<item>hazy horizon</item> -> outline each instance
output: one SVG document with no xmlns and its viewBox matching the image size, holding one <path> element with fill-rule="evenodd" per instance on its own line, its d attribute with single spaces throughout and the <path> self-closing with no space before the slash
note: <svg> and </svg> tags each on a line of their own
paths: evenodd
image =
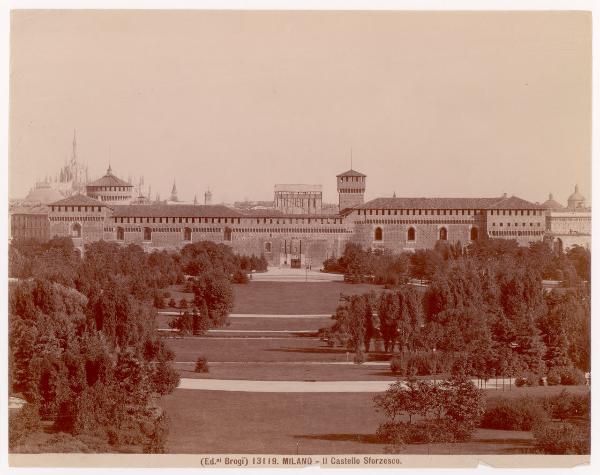
<svg viewBox="0 0 600 475">
<path fill-rule="evenodd" d="M 251 200 L 272 200 L 275 183 L 322 184 L 324 202 L 337 203 L 335 175 L 349 169 L 352 148 L 353 168 L 367 174 L 366 199 L 387 196 L 499 196 L 503 193 L 542 203 L 550 192 L 564 205 L 575 184 L 591 202 L 591 15 L 584 12 L 406 12 L 14 11 L 11 24 L 11 80 L 9 174 L 9 197 L 22 199 L 37 180 L 57 173 L 71 153 L 73 129 L 77 129 L 78 157 L 89 166 L 90 180 L 103 176 L 110 161 L 115 176 L 144 175 L 146 185 L 166 199 L 175 178 L 181 200 L 202 199 L 209 186 L 215 203 Z"/>
</svg>

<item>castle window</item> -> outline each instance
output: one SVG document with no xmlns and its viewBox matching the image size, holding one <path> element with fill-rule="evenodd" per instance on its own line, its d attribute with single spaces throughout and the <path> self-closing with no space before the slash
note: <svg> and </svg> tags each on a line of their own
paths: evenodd
<svg viewBox="0 0 600 475">
<path fill-rule="evenodd" d="M 411 226 L 408 230 L 407 235 L 407 240 L 410 241 L 415 241 L 415 229 L 412 227 Z"/>
<path fill-rule="evenodd" d="M 447 239 L 447 230 L 445 227 L 441 227 L 439 231 L 439 240 L 446 241 Z"/>
<path fill-rule="evenodd" d="M 184 241 L 191 241 L 191 234 L 192 232 L 190 228 L 188 227 L 187 226 L 184 230 Z"/>
<path fill-rule="evenodd" d="M 470 238 L 473 242 L 474 241 L 478 239 L 478 229 L 477 227 L 473 227 L 472 229 L 471 227 Z"/>
<path fill-rule="evenodd" d="M 227 227 L 224 230 L 224 240 L 227 241 L 231 241 L 232 239 L 232 232 L 231 228 Z"/>
<path fill-rule="evenodd" d="M 124 229 L 121 227 L 117 227 L 117 234 L 116 239 L 120 241 L 123 241 L 124 239 Z"/>
<path fill-rule="evenodd" d="M 266 252 L 270 253 L 271 251 L 272 246 L 271 242 L 265 242 L 264 246 L 265 252 Z"/>
<path fill-rule="evenodd" d="M 374 240 L 377 241 L 382 241 L 383 239 L 383 233 L 382 228 L 378 227 L 375 229 L 374 236 Z"/>
<path fill-rule="evenodd" d="M 144 241 L 151 241 L 152 232 L 151 228 L 147 227 L 145 228 L 144 229 Z"/>
<path fill-rule="evenodd" d="M 81 237 L 81 225 L 78 223 L 74 223 L 72 228 L 71 235 L 72 237 L 79 238 Z"/>
</svg>

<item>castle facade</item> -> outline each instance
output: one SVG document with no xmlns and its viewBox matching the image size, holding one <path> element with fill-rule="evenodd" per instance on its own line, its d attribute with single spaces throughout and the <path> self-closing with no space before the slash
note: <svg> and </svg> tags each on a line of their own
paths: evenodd
<svg viewBox="0 0 600 475">
<path fill-rule="evenodd" d="M 237 209 L 223 205 L 150 203 L 146 204 L 122 204 L 131 197 L 131 185 L 113 175 L 110 169 L 104 177 L 87 185 L 86 194 L 79 194 L 49 203 L 47 213 L 49 236 L 71 236 L 76 247 L 83 250 L 86 243 L 100 240 L 139 245 L 149 251 L 156 249 L 178 249 L 189 243 L 206 240 L 229 245 L 236 254 L 264 254 L 271 265 L 297 267 L 320 266 L 324 260 L 341 256 L 347 242 L 353 242 L 369 249 L 396 252 L 433 248 L 439 240 L 466 245 L 481 239 L 514 239 L 521 245 L 556 237 L 562 214 L 576 212 L 550 210 L 543 205 L 535 204 L 514 196 L 482 198 L 378 198 L 365 203 L 366 175 L 351 169 L 337 176 L 337 187 L 339 195 L 339 211 L 335 214 L 318 213 L 320 188 L 289 186 L 275 188 L 282 193 L 275 196 L 282 201 L 272 209 Z M 582 244 L 575 239 L 564 245 Z"/>
</svg>

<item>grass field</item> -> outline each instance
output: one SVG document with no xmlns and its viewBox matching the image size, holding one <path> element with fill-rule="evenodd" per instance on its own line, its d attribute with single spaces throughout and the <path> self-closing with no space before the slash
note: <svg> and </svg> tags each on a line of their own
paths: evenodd
<svg viewBox="0 0 600 475">
<path fill-rule="evenodd" d="M 179 371 L 181 378 L 192 378 L 252 380 L 283 381 L 336 381 L 385 380 L 394 381 L 395 377 L 389 370 L 388 366 L 377 366 L 329 364 L 305 364 L 275 363 L 214 363 L 209 362 L 210 373 L 194 373 L 194 363 L 178 363 L 174 365 Z"/>
<path fill-rule="evenodd" d="M 294 331 L 305 330 L 318 331 L 319 328 L 331 326 L 334 322 L 330 317 L 318 318 L 280 318 L 276 317 L 268 318 L 243 318 L 229 317 L 230 325 L 224 328 L 228 330 L 277 331 L 287 330 Z M 174 317 L 166 315 L 158 315 L 157 322 L 159 328 L 168 328 L 168 322 Z"/>
<path fill-rule="evenodd" d="M 359 293 L 381 288 L 369 285 L 354 285 L 337 282 L 312 283 L 282 282 L 252 282 L 246 285 L 234 285 L 235 303 L 233 313 L 271 315 L 258 318 L 230 318 L 230 326 L 225 329 L 241 332 L 256 331 L 261 333 L 211 333 L 205 337 L 169 338 L 165 340 L 176 355 L 176 366 L 182 378 L 235 379 L 262 381 L 348 381 L 395 380 L 387 365 L 314 364 L 326 362 L 346 362 L 354 356 L 341 348 L 331 348 L 325 342 L 306 334 L 294 335 L 293 331 L 314 330 L 334 324 L 331 318 L 280 318 L 286 315 L 332 314 L 338 305 L 340 294 Z M 377 442 L 375 432 L 382 418 L 373 407 L 373 393 L 257 393 L 177 389 L 174 393 L 162 399 L 171 421 L 168 448 L 168 453 L 216 453 L 343 454 L 385 453 L 385 445 Z M 405 453 L 424 454 L 502 454 L 525 453 L 532 450 L 531 432 L 503 431 L 478 429 L 472 442 L 456 444 L 424 444 L 407 446 Z M 552 395 L 559 393 L 564 387 L 509 388 L 507 384 L 505 390 L 490 389 L 485 392 L 487 398 Z M 210 370 L 206 375 L 193 372 L 194 363 L 199 356 L 207 357 Z M 389 360 L 389 354 L 369 353 L 369 361 Z M 170 317 L 158 316 L 158 327 L 167 328 Z M 589 391 L 589 387 L 572 387 L 567 390 L 579 392 Z M 171 287 L 171 294 L 178 300 L 184 295 Z M 269 331 L 290 331 L 280 335 Z"/>
<path fill-rule="evenodd" d="M 303 314 L 334 314 L 342 294 L 346 295 L 364 293 L 374 290 L 379 290 L 383 287 L 365 284 L 351 284 L 340 282 L 310 282 L 306 283 L 300 282 L 251 282 L 247 284 L 233 285 L 235 300 L 233 313 L 252 314 L 280 314 L 284 315 Z"/>
<path fill-rule="evenodd" d="M 374 435 L 382 417 L 373 408 L 373 394 L 331 393 L 326 394 L 312 393 L 249 393 L 187 390 L 177 389 L 174 393 L 164 398 L 164 406 L 171 420 L 168 447 L 168 453 L 253 453 L 300 454 L 343 454 L 384 453 L 385 445 L 377 442 Z M 405 453 L 430 454 L 502 454 L 521 453 L 531 449 L 531 436 L 530 432 L 484 430 L 477 430 L 473 441 L 459 444 L 424 444 L 408 446 Z"/>
<path fill-rule="evenodd" d="M 213 337 L 199 338 L 169 338 L 165 340 L 168 346 L 175 351 L 175 361 L 195 361 L 200 354 L 204 356 L 210 361 L 268 362 L 283 361 L 346 361 L 346 350 L 339 348 L 330 348 L 324 343 L 317 339 L 301 338 L 277 338 L 273 339 L 265 338 L 217 338 Z"/>
</svg>

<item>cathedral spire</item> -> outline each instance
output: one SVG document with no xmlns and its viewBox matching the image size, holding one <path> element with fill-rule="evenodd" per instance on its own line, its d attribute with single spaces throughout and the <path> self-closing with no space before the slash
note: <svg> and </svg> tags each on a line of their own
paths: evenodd
<svg viewBox="0 0 600 475">
<path fill-rule="evenodd" d="M 75 164 L 77 161 L 77 153 L 76 134 L 76 129 L 74 129 L 73 141 L 72 148 L 72 156 L 71 160 L 72 164 Z"/>
<path fill-rule="evenodd" d="M 171 193 L 170 201 L 178 201 L 177 191 L 175 179 L 173 181 L 173 185 Z"/>
</svg>

